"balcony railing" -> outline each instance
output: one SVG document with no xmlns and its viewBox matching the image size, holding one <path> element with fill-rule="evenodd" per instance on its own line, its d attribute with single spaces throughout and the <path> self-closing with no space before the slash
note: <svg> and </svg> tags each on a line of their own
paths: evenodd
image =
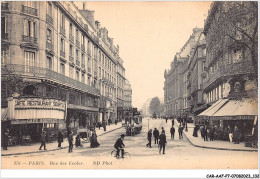
<svg viewBox="0 0 260 179">
<path fill-rule="evenodd" d="M 80 47 L 80 43 L 77 39 L 76 41 L 76 45 L 79 47 Z"/>
<path fill-rule="evenodd" d="M 28 42 L 32 43 L 37 44 L 37 38 L 28 36 L 22 35 L 22 41 L 24 42 Z"/>
<path fill-rule="evenodd" d="M 73 42 L 74 42 L 74 36 L 71 34 L 69 34 L 69 40 Z"/>
<path fill-rule="evenodd" d="M 51 42 L 46 42 L 46 48 L 49 50 L 53 51 L 53 44 L 49 43 Z"/>
<path fill-rule="evenodd" d="M 53 24 L 53 19 L 50 15 L 46 14 L 46 21 L 51 24 Z"/>
<path fill-rule="evenodd" d="M 22 5 L 22 12 L 28 14 L 36 16 L 38 16 L 38 9 L 26 6 Z"/>
<path fill-rule="evenodd" d="M 64 58 L 65 58 L 65 52 L 62 50 L 60 50 L 60 56 Z"/>
<path fill-rule="evenodd" d="M 8 33 L 1 33 L 1 36 L 2 40 L 7 40 L 8 38 Z"/>
<path fill-rule="evenodd" d="M 2 2 L 1 5 L 1 9 L 4 10 L 9 10 L 9 3 L 6 2 Z"/>
<path fill-rule="evenodd" d="M 74 63 L 74 57 L 73 56 L 69 56 L 69 62 Z"/>
<path fill-rule="evenodd" d="M 80 67 L 80 61 L 78 60 L 76 60 L 76 65 Z"/>
<path fill-rule="evenodd" d="M 66 34 L 65 27 L 60 27 L 60 31 L 65 37 Z"/>
<path fill-rule="evenodd" d="M 70 87 L 78 89 L 82 91 L 90 93 L 96 95 L 100 95 L 100 91 L 97 89 L 91 86 L 85 84 L 61 74 L 46 68 L 36 67 L 27 66 L 21 65 L 7 65 L 8 68 L 12 69 L 13 72 L 14 70 L 14 74 L 17 74 L 25 76 L 36 77 L 39 79 L 46 79 L 54 81 L 65 85 Z"/>
</svg>

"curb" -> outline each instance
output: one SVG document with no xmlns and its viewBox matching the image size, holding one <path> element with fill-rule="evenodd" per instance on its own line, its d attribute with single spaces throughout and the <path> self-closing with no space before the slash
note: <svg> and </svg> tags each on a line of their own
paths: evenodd
<svg viewBox="0 0 260 179">
<path fill-rule="evenodd" d="M 45 150 L 34 151 L 30 152 L 17 153 L 7 154 L 1 154 L 1 156 L 5 156 L 18 155 L 30 154 L 35 153 L 40 153 L 54 151 L 65 149 L 69 147 L 70 146 L 64 146 L 66 147 L 59 148 L 48 150 L 45 151 Z M 110 131 L 108 131 L 97 136 L 101 136 L 105 134 L 109 133 L 118 129 L 122 128 L 122 126 L 117 128 L 116 128 Z M 86 143 L 88 142 L 83 142 Z"/>
<path fill-rule="evenodd" d="M 186 132 L 183 132 L 188 141 L 194 146 L 196 147 L 210 149 L 221 150 L 236 151 L 241 151 L 254 152 L 258 152 L 258 150 L 253 150 L 239 149 L 232 149 L 224 148 L 210 147 L 197 145 L 192 142 L 191 141 L 187 136 L 185 133 Z"/>
</svg>

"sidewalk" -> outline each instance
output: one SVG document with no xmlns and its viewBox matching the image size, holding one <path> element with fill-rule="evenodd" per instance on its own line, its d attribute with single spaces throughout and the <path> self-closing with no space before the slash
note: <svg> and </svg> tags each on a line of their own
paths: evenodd
<svg viewBox="0 0 260 179">
<path fill-rule="evenodd" d="M 258 149 L 256 148 L 249 147 L 245 147 L 245 143 L 243 142 L 241 142 L 238 144 L 231 143 L 227 141 L 222 141 L 218 140 L 210 141 L 204 141 L 202 137 L 201 136 L 200 131 L 198 131 L 198 137 L 191 136 L 193 135 L 194 124 L 188 123 L 188 132 L 185 132 L 185 128 L 183 131 L 184 134 L 188 140 L 191 144 L 197 147 L 205 148 L 222 150 L 241 151 L 249 151 L 253 152 L 254 151 L 258 151 Z"/>
<path fill-rule="evenodd" d="M 57 140 L 54 141 L 50 143 L 46 143 L 46 147 L 47 149 L 46 151 L 42 149 L 43 150 L 39 150 L 40 145 L 40 141 L 39 143 L 35 143 L 28 145 L 22 145 L 12 146 L 8 146 L 8 150 L 5 150 L 1 149 L 1 154 L 2 156 L 17 155 L 34 153 L 38 153 L 51 151 L 59 150 L 63 149 L 68 148 L 68 142 L 66 137 L 61 145 L 64 148 L 58 148 L 58 144 Z M 120 122 L 116 124 L 118 125 L 113 124 L 109 126 L 106 127 L 106 131 L 105 132 L 102 126 L 100 129 L 96 128 L 96 130 L 97 136 L 101 136 L 107 133 L 111 132 L 120 128 L 122 128 L 122 123 Z M 73 144 L 75 144 L 75 140 L 76 136 L 75 134 Z M 84 143 L 83 139 L 82 142 Z"/>
</svg>

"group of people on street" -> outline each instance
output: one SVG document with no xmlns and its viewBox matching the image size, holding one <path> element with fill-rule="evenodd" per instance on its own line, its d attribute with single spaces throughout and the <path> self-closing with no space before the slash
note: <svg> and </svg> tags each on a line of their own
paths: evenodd
<svg viewBox="0 0 260 179">
<path fill-rule="evenodd" d="M 208 139 L 209 137 L 211 142 L 212 141 L 214 140 L 215 129 L 212 125 L 212 127 L 209 127 L 207 124 L 206 126 L 202 125 L 200 128 L 201 137 L 205 140 L 203 141 L 208 141 Z M 195 130 L 194 128 L 195 132 L 197 130 L 197 126 Z M 192 135 L 195 137 L 196 137 L 196 134 Z"/>
<path fill-rule="evenodd" d="M 228 128 L 228 132 L 229 142 L 232 142 L 230 143 L 234 142 L 234 144 L 239 144 L 240 140 L 242 136 L 242 135 L 237 126 L 234 127 L 234 133 L 233 131 L 230 127 L 229 125 Z"/>
<path fill-rule="evenodd" d="M 152 139 L 152 135 L 154 136 L 155 144 L 158 144 L 159 150 L 159 154 L 161 154 L 161 150 L 163 149 L 163 154 L 165 154 L 165 146 L 167 142 L 166 139 L 165 131 L 163 127 L 162 128 L 161 134 L 160 134 L 158 129 L 156 128 L 155 127 L 153 132 L 152 129 L 149 130 L 147 135 L 148 143 L 147 142 L 146 146 L 152 148 L 151 143 Z"/>
</svg>

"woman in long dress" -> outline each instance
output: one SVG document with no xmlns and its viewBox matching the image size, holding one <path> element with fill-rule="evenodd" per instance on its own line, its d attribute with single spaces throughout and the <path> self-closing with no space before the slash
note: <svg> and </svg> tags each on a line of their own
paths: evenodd
<svg viewBox="0 0 260 179">
<path fill-rule="evenodd" d="M 100 145 L 97 140 L 97 135 L 95 131 L 95 129 L 92 133 L 91 140 L 91 141 L 90 145 L 91 143 L 90 147 L 92 148 L 97 147 Z"/>
</svg>

